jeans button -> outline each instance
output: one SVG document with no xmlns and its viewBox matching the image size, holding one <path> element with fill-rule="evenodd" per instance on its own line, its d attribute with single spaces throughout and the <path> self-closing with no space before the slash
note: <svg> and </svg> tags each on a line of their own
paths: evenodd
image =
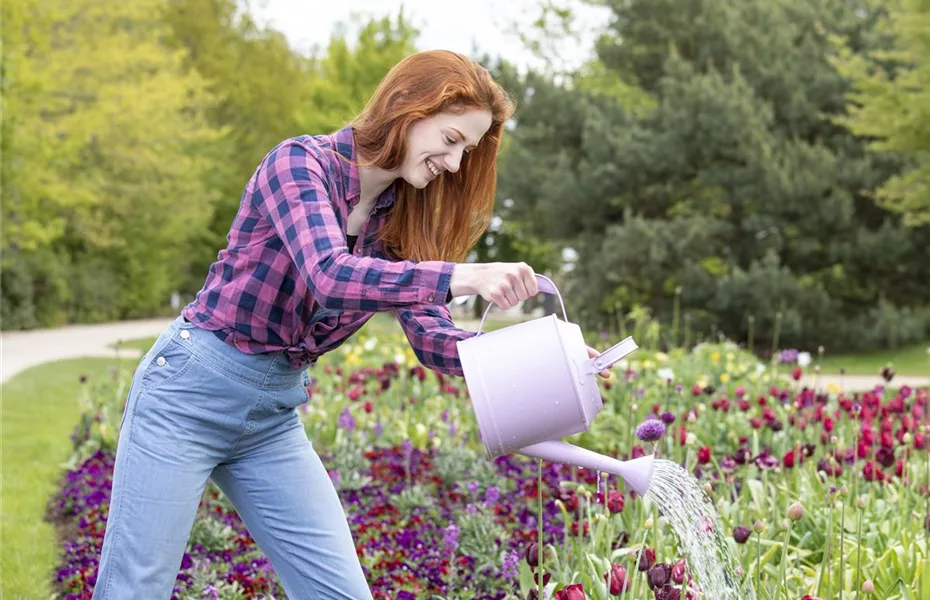
<svg viewBox="0 0 930 600">
<path fill-rule="evenodd" d="M 183 339 L 188 339 L 190 336 L 190 332 L 187 330 L 182 330 L 180 333 L 180 337 Z"/>
<path fill-rule="evenodd" d="M 163 366 L 166 364 L 166 360 L 163 356 L 159 356 L 156 360 L 156 364 L 159 366 Z"/>
</svg>

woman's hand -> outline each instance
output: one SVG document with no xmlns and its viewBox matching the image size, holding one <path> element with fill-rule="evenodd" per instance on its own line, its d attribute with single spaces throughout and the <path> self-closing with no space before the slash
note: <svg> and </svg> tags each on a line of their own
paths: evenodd
<svg viewBox="0 0 930 600">
<path fill-rule="evenodd" d="M 589 358 L 593 358 L 599 356 L 600 352 L 590 347 L 587 347 Z M 610 369 L 605 369 L 600 372 L 599 376 L 605 379 L 609 379 L 612 375 Z"/>
<path fill-rule="evenodd" d="M 515 307 L 519 302 L 536 295 L 539 291 L 535 271 L 525 263 L 498 263 L 481 264 L 467 263 L 457 264 L 452 274 L 450 289 L 453 296 L 472 295 L 479 295 L 487 301 L 503 309 Z"/>
</svg>

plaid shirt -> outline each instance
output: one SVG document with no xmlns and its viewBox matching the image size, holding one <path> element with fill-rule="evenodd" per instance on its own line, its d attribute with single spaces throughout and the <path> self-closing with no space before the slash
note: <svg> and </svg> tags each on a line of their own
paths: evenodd
<svg viewBox="0 0 930 600">
<path fill-rule="evenodd" d="M 210 268 L 204 285 L 194 300 L 181 311 L 185 319 L 214 333 L 245 353 L 286 352 L 293 367 L 300 369 L 342 344 L 379 311 L 393 311 L 422 365 L 439 372 L 454 375 L 462 374 L 456 343 L 475 334 L 456 328 L 445 305 L 454 263 L 441 261 L 412 262 L 387 256 L 376 235 L 389 215 L 395 199 L 392 185 L 379 197 L 350 255 L 346 240 L 347 218 L 360 199 L 360 188 L 352 130 L 349 125 L 332 135 L 304 136 L 284 140 L 267 154 L 245 187 L 238 212 L 228 234 L 228 244 Z"/>
</svg>

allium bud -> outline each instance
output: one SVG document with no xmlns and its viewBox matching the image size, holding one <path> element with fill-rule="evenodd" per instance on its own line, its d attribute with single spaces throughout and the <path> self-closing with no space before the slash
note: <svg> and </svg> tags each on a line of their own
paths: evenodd
<svg viewBox="0 0 930 600">
<path fill-rule="evenodd" d="M 765 522 L 761 520 L 757 520 L 753 525 L 753 529 L 757 534 L 761 534 L 765 532 L 768 527 Z"/>
<path fill-rule="evenodd" d="M 874 584 L 871 579 L 867 579 L 862 585 L 862 592 L 868 594 L 874 593 L 875 589 Z"/>
<path fill-rule="evenodd" d="M 732 534 L 735 541 L 739 544 L 745 544 L 749 538 L 752 533 L 750 529 L 742 525 L 734 527 Z"/>
<path fill-rule="evenodd" d="M 788 509 L 786 516 L 791 520 L 796 521 L 800 519 L 804 516 L 804 510 L 803 505 L 799 502 L 794 502 Z"/>
</svg>

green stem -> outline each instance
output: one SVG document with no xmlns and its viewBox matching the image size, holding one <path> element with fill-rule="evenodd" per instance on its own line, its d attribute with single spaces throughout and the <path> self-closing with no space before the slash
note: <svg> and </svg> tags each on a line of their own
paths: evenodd
<svg viewBox="0 0 930 600">
<path fill-rule="evenodd" d="M 845 557 L 844 552 L 845 530 L 845 510 L 846 502 L 844 498 L 841 510 L 841 517 L 840 540 L 839 544 L 840 548 L 840 574 L 839 599 L 842 600 L 843 594 L 845 587 Z"/>
<path fill-rule="evenodd" d="M 786 575 L 786 565 L 788 558 L 788 549 L 790 542 L 790 537 L 793 526 L 793 520 L 789 520 L 789 523 L 784 543 L 784 549 L 780 569 L 779 577 L 776 586 L 780 585 L 783 587 L 786 599 L 791 600 L 788 594 Z M 778 592 L 776 591 L 772 598 L 778 598 Z"/>
<path fill-rule="evenodd" d="M 757 533 L 757 568 L 756 572 L 757 578 L 757 584 L 756 588 L 761 591 L 762 587 L 761 570 L 761 533 Z"/>
<path fill-rule="evenodd" d="M 856 600 L 859 600 L 861 591 L 860 571 L 861 567 L 861 540 L 862 518 L 862 509 L 859 509 L 858 514 L 857 537 L 857 551 L 856 586 Z"/>
<path fill-rule="evenodd" d="M 538 511 L 537 550 L 538 554 L 537 558 L 538 566 L 537 596 L 538 600 L 543 600 L 543 569 L 544 565 L 543 558 L 543 519 L 542 480 L 542 459 L 537 459 L 537 476 L 538 498 Z"/>
</svg>

